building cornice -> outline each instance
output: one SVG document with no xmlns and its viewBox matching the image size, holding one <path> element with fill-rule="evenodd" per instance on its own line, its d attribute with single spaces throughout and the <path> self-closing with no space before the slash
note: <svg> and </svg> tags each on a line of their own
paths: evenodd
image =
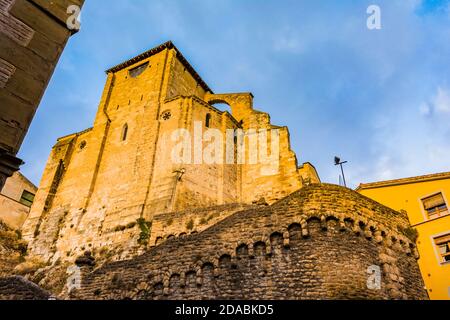
<svg viewBox="0 0 450 320">
<path fill-rule="evenodd" d="M 357 191 L 368 189 L 372 189 L 377 188 L 407 184 L 417 183 L 430 181 L 446 179 L 450 179 L 450 172 L 445 172 L 441 173 L 419 176 L 406 178 L 391 180 L 362 184 L 360 184 L 356 190 Z"/>
<path fill-rule="evenodd" d="M 74 137 L 78 137 L 93 130 L 93 127 L 86 129 L 80 132 L 69 134 L 58 138 L 57 141 L 58 142 L 63 141 L 61 140 L 66 140 L 66 139 Z"/>
</svg>

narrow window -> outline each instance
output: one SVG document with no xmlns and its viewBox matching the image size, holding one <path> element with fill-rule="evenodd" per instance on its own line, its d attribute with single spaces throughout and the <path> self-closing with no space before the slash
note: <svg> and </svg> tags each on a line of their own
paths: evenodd
<svg viewBox="0 0 450 320">
<path fill-rule="evenodd" d="M 87 143 L 86 141 L 82 141 L 79 146 L 79 149 L 82 150 L 86 147 Z"/>
<path fill-rule="evenodd" d="M 122 141 L 125 141 L 127 138 L 128 130 L 128 126 L 126 123 L 123 127 L 122 132 L 122 137 L 121 135 Z"/>
<path fill-rule="evenodd" d="M 450 234 L 448 234 L 444 236 L 438 237 L 434 239 L 436 247 L 437 247 L 440 261 L 440 263 L 443 263 L 450 262 Z"/>
<path fill-rule="evenodd" d="M 211 116 L 208 112 L 208 114 L 206 116 L 205 124 L 206 128 L 210 128 Z"/>
<path fill-rule="evenodd" d="M 448 214 L 448 208 L 442 193 L 438 193 L 436 194 L 426 198 L 422 199 L 423 206 L 427 213 L 429 219 L 431 219 L 439 217 Z"/>
<path fill-rule="evenodd" d="M 21 203 L 26 206 L 29 207 L 31 207 L 34 200 L 35 195 L 32 193 L 25 190 L 24 190 L 21 197 L 20 202 Z"/>
</svg>

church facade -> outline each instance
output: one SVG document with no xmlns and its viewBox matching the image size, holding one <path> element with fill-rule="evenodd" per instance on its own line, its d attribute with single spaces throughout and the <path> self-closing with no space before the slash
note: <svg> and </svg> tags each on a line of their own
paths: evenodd
<svg viewBox="0 0 450 320">
<path fill-rule="evenodd" d="M 215 94 L 201 78 L 172 42 L 167 42 L 108 70 L 106 83 L 93 127 L 81 132 L 60 138 L 52 149 L 30 214 L 23 228 L 23 236 L 30 244 L 31 253 L 51 262 L 59 259 L 72 261 L 84 252 L 116 249 L 119 259 L 133 256 L 169 237 L 200 232 L 234 212 L 256 204 L 270 205 L 307 185 L 321 182 L 314 167 L 307 162 L 299 167 L 295 153 L 291 150 L 288 128 L 271 124 L 269 114 L 254 109 L 252 93 Z M 219 103 L 229 104 L 232 112 L 222 111 L 213 106 Z M 197 212 L 201 208 L 210 208 L 202 213 Z"/>
</svg>

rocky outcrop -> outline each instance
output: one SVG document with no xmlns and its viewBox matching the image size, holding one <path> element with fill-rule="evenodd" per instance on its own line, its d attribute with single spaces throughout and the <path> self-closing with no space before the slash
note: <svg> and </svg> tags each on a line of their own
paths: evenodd
<svg viewBox="0 0 450 320">
<path fill-rule="evenodd" d="M 27 248 L 27 243 L 21 239 L 21 235 L 20 232 L 11 229 L 5 224 L 0 220 L 0 277 L 11 275 L 12 271 L 19 263 L 23 262 L 24 258 Z"/>
</svg>

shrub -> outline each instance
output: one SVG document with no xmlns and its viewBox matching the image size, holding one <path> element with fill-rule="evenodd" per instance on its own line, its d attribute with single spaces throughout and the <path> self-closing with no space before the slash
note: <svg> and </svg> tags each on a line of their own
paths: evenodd
<svg viewBox="0 0 450 320">
<path fill-rule="evenodd" d="M 417 241 L 419 234 L 417 230 L 417 229 L 410 227 L 404 228 L 400 226 L 397 226 L 398 231 L 402 233 L 410 240 L 414 243 Z"/>
<path fill-rule="evenodd" d="M 139 236 L 138 243 L 145 246 L 148 244 L 149 236 L 150 238 L 151 224 L 152 226 L 151 222 L 147 222 L 144 218 L 140 218 L 136 221 L 141 231 Z"/>
<path fill-rule="evenodd" d="M 194 227 L 194 222 L 192 218 L 186 225 L 186 227 L 188 230 L 192 230 Z"/>
</svg>

